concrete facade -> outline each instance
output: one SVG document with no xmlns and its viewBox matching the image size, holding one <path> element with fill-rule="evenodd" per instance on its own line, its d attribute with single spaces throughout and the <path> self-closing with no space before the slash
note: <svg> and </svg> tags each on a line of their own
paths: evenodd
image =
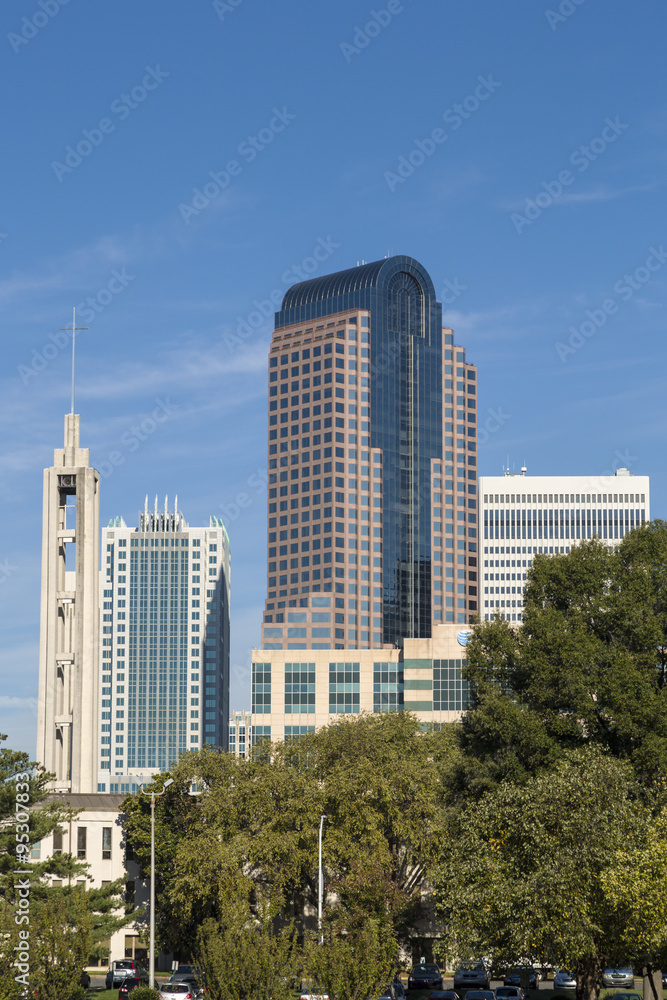
<svg viewBox="0 0 667 1000">
<path fill-rule="evenodd" d="M 58 792 L 89 793 L 96 789 L 95 758 L 98 694 L 98 658 L 99 654 L 97 592 L 99 540 L 99 473 L 90 466 L 90 451 L 80 447 L 80 416 L 72 413 L 65 416 L 64 448 L 54 450 L 54 465 L 44 471 L 38 722 L 36 760 L 56 776 L 51 787 Z"/>
<path fill-rule="evenodd" d="M 497 613 L 510 622 L 521 622 L 523 615 L 523 595 L 527 574 L 536 553 L 566 554 L 578 541 L 596 536 L 609 545 L 617 545 L 628 532 L 650 520 L 649 477 L 632 475 L 627 469 L 621 468 L 609 476 L 527 476 L 524 468 L 520 474 L 479 478 L 481 547 L 480 616 L 489 621 Z"/>
<path fill-rule="evenodd" d="M 411 711 L 426 725 L 440 724 L 457 720 L 468 706 L 468 687 L 461 677 L 461 669 L 465 662 L 465 646 L 471 633 L 468 628 L 450 624 L 440 624 L 434 628 L 432 637 L 424 639 L 406 639 L 402 648 L 371 650 L 309 650 L 296 652 L 263 650 L 253 652 L 253 679 L 250 744 L 264 738 L 279 741 L 300 736 L 332 723 L 342 715 L 370 712 Z"/>
</svg>

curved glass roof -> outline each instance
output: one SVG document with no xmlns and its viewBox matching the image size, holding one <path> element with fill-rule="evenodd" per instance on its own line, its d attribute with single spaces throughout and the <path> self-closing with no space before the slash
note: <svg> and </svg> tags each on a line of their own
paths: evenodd
<svg viewBox="0 0 667 1000">
<path fill-rule="evenodd" d="M 308 280 L 294 285 L 285 293 L 281 306 L 283 310 L 335 297 L 342 294 L 375 286 L 377 282 L 377 277 L 383 265 L 387 263 L 387 258 L 321 277 Z"/>
</svg>

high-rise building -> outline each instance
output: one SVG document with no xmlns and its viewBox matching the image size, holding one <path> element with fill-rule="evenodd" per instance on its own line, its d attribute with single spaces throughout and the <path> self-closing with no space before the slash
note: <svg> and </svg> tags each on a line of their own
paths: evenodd
<svg viewBox="0 0 667 1000">
<path fill-rule="evenodd" d="M 262 738 L 294 739 L 344 713 L 413 709 L 424 722 L 450 721 L 467 706 L 467 691 L 459 673 L 468 624 L 477 613 L 477 374 L 450 329 L 442 327 L 442 309 L 427 271 L 411 257 L 397 256 L 292 286 L 287 292 L 276 320 L 269 356 L 269 460 L 267 594 L 260 648 L 252 654 L 252 744 Z"/>
<path fill-rule="evenodd" d="M 137 528 L 130 527 L 118 516 L 102 531 L 102 566 L 100 574 L 101 642 L 100 726 L 96 751 L 98 792 L 130 792 L 158 770 L 166 770 L 186 750 L 198 749 L 206 743 L 226 749 L 228 740 L 229 696 L 229 616 L 230 556 L 228 536 L 221 520 L 212 516 L 208 527 L 189 527 L 175 502 L 173 513 L 165 500 L 164 510 L 159 512 L 156 499 L 154 510 L 149 511 L 147 500 Z"/>
<path fill-rule="evenodd" d="M 396 256 L 295 285 L 286 292 L 276 320 L 269 356 L 269 468 L 267 594 L 261 647 L 266 650 L 395 648 L 406 638 L 429 638 L 438 622 L 465 624 L 477 613 L 477 372 L 442 321 L 442 309 L 427 271 L 411 257 Z"/>
<path fill-rule="evenodd" d="M 80 447 L 80 415 L 71 413 L 65 416 L 64 448 L 54 450 L 54 465 L 44 470 L 38 724 L 36 760 L 56 776 L 50 787 L 60 793 L 91 793 L 96 787 L 95 751 L 97 727 L 98 683 L 98 625 L 97 592 L 99 540 L 99 473 L 90 466 L 90 451 Z"/>
<path fill-rule="evenodd" d="M 527 573 L 536 554 L 565 554 L 580 541 L 596 536 L 609 545 L 617 545 L 628 532 L 650 520 L 649 477 L 635 475 L 620 467 L 612 476 L 527 476 L 524 468 L 519 475 L 507 473 L 503 476 L 480 478 L 480 530 L 483 535 L 480 572 L 480 617 L 490 621 L 497 612 L 507 621 L 521 622 L 523 614 L 523 595 Z"/>
</svg>

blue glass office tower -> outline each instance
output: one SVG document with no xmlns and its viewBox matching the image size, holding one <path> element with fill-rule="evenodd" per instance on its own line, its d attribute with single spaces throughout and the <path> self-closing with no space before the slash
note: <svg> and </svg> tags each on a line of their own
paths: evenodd
<svg viewBox="0 0 667 1000">
<path fill-rule="evenodd" d="M 155 510 L 140 512 L 138 528 L 128 528 L 120 517 L 115 519 L 102 531 L 102 562 L 100 575 L 101 639 L 101 682 L 98 791 L 125 792 L 159 770 L 167 770 L 182 752 L 209 744 L 226 749 L 228 740 L 229 694 L 229 607 L 230 557 L 228 536 L 220 518 L 211 517 L 209 527 L 190 527 L 177 509 L 158 511 L 156 499 Z"/>
<path fill-rule="evenodd" d="M 429 638 L 435 623 L 466 623 L 477 611 L 477 406 L 476 371 L 442 322 L 442 309 L 427 271 L 411 257 L 396 256 L 295 285 L 286 294 L 276 320 L 269 361 L 269 479 L 267 595 L 261 647 L 265 649 L 377 648 L 400 645 L 404 638 Z"/>
</svg>

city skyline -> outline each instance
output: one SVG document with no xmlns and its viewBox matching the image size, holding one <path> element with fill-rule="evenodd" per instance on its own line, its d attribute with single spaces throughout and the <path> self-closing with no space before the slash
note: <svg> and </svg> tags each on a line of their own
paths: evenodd
<svg viewBox="0 0 667 1000">
<path fill-rule="evenodd" d="M 589 0 L 567 16 L 525 3 L 507 10 L 481 3 L 426 6 L 406 1 L 374 20 L 367 5 L 345 0 L 329 9 L 298 2 L 290 19 L 266 0 L 244 0 L 226 12 L 209 3 L 188 11 L 60 6 L 54 17 L 11 2 L 3 11 L 6 88 L 16 95 L 9 110 L 8 200 L 0 225 L 6 275 L 0 286 L 5 316 L 3 391 L 5 516 L 0 535 L 0 591 L 8 625 L 2 639 L 0 726 L 12 745 L 33 754 L 36 728 L 42 468 L 49 466 L 71 393 L 68 326 L 76 304 L 78 324 L 91 328 L 77 336 L 77 410 L 92 466 L 100 471 L 102 525 L 118 513 L 132 524 L 138 495 L 178 493 L 191 524 L 222 516 L 230 535 L 233 567 L 231 709 L 249 708 L 250 649 L 259 643 L 266 568 L 266 360 L 275 313 L 292 284 L 396 254 L 409 254 L 428 268 L 448 326 L 479 371 L 479 475 L 528 466 L 528 475 L 611 475 L 619 466 L 651 478 L 652 516 L 665 515 L 667 476 L 657 460 L 663 439 L 665 254 L 660 227 L 666 121 L 662 102 L 664 7 L 650 0 L 637 12 L 614 0 L 603 7 Z"/>
</svg>

